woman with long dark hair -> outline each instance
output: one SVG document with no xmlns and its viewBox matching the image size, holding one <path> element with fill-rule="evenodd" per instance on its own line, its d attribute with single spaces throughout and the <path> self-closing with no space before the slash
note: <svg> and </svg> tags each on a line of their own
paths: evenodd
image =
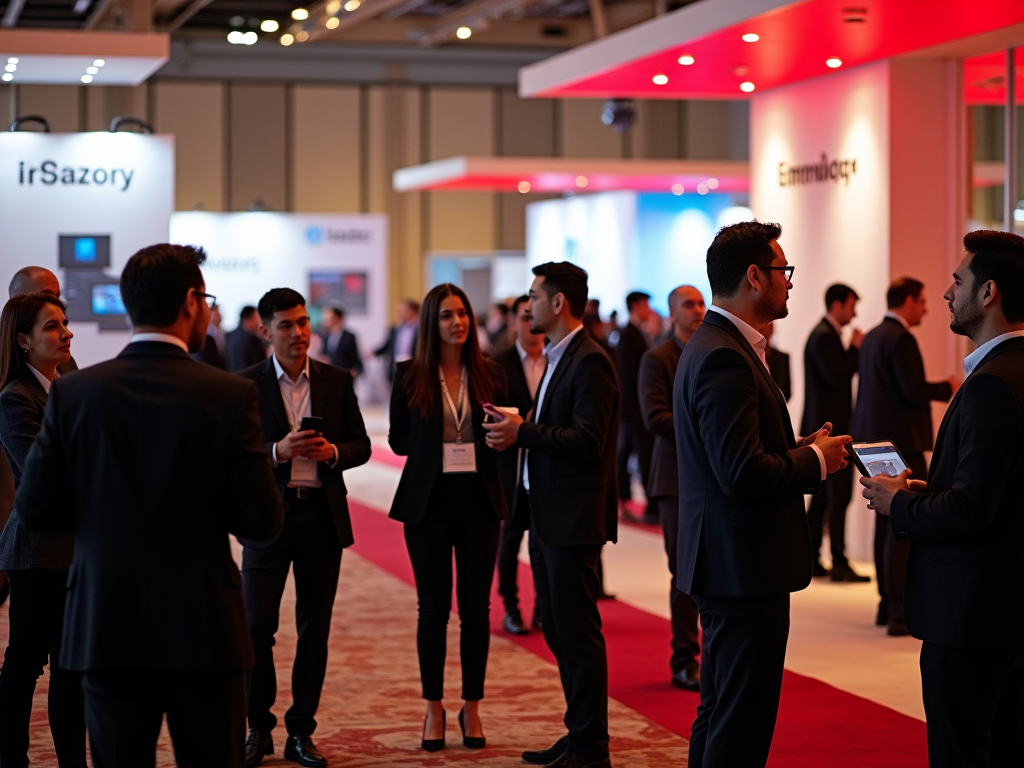
<svg viewBox="0 0 1024 768">
<path fill-rule="evenodd" d="M 465 747 L 482 748 L 485 744 L 478 706 L 483 694 L 489 643 L 489 599 L 498 546 L 500 521 L 509 515 L 499 476 L 495 452 L 483 444 L 483 403 L 504 404 L 506 387 L 503 371 L 481 355 L 474 315 L 466 294 L 454 285 L 442 284 L 429 291 L 422 306 L 415 357 L 397 368 L 391 400 L 389 443 L 396 454 L 408 456 L 389 516 L 405 523 L 405 537 L 415 576 L 419 605 L 417 640 L 423 696 L 428 702 L 421 747 L 432 752 L 445 746 L 445 712 L 442 705 L 447 626 L 451 609 L 453 549 L 457 574 L 456 585 L 461 631 L 462 696 L 465 702 L 459 716 Z"/>
<path fill-rule="evenodd" d="M 78 673 L 60 669 L 59 658 L 68 572 L 73 554 L 72 533 L 39 533 L 22 527 L 16 506 L 0 536 L 0 567 L 7 572 L 10 586 L 9 638 L 0 675 L 0 767 L 21 768 L 28 766 L 29 729 L 35 685 L 48 661 L 51 669 L 48 699 L 49 721 L 59 768 L 86 768 L 84 700 Z M 28 453 L 41 426 L 50 387 L 60 364 L 69 360 L 72 334 L 67 325 L 64 305 L 55 297 L 39 293 L 11 297 L 0 314 L 0 440 L 17 488 L 20 482 Z"/>
</svg>

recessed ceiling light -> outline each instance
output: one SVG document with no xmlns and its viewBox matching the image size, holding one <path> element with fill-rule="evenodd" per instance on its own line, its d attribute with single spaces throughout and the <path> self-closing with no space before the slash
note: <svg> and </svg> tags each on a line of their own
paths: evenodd
<svg viewBox="0 0 1024 768">
<path fill-rule="evenodd" d="M 258 40 L 258 34 L 254 31 L 246 31 L 242 36 L 242 43 L 246 45 L 251 45 L 255 44 Z"/>
<path fill-rule="evenodd" d="M 671 186 L 671 191 L 674 195 L 679 196 L 683 194 L 685 190 L 683 184 L 676 183 Z"/>
<path fill-rule="evenodd" d="M 756 89 L 754 83 L 748 81 L 740 84 L 740 90 L 747 93 L 752 92 Z"/>
<path fill-rule="evenodd" d="M 707 185 L 709 189 L 713 190 L 718 188 L 719 184 L 718 180 L 715 178 L 709 178 L 707 181 Z"/>
<path fill-rule="evenodd" d="M 97 59 L 93 61 L 93 66 L 98 67 L 103 67 L 106 63 L 104 59 Z"/>
<path fill-rule="evenodd" d="M 295 41 L 295 38 L 292 34 L 286 33 L 281 36 L 280 41 L 281 45 L 286 46 L 292 45 Z"/>
<path fill-rule="evenodd" d="M 517 187 L 519 192 L 525 194 L 531 191 L 531 186 L 530 182 L 526 181 L 519 182 Z"/>
<path fill-rule="evenodd" d="M 697 185 L 697 190 L 700 195 L 704 195 L 708 194 L 709 189 L 707 183 L 702 182 Z"/>
<path fill-rule="evenodd" d="M 17 70 L 17 66 L 16 64 L 8 63 L 4 68 L 6 72 L 13 72 Z"/>
<path fill-rule="evenodd" d="M 456 32 L 456 36 L 460 39 L 464 40 L 470 38 L 472 34 L 472 29 L 467 26 L 463 26 L 458 28 Z"/>
<path fill-rule="evenodd" d="M 279 22 L 275 20 L 271 19 L 267 19 L 262 21 L 260 25 L 260 29 L 264 32 L 268 33 L 272 33 L 278 31 L 279 27 Z"/>
<path fill-rule="evenodd" d="M 586 176 L 581 175 L 575 178 L 575 182 L 576 186 L 582 188 L 587 186 L 589 182 Z"/>
<path fill-rule="evenodd" d="M 747 33 L 742 35 L 741 39 L 745 42 L 751 43 L 759 41 L 760 38 L 758 34 L 754 33 Z"/>
<path fill-rule="evenodd" d="M 336 17 L 329 17 L 325 23 L 326 28 L 332 30 L 337 28 L 340 24 L 340 20 Z"/>
<path fill-rule="evenodd" d="M 90 83 L 94 80 L 93 79 L 92 75 L 86 74 L 80 77 L 81 82 L 86 84 Z"/>
<path fill-rule="evenodd" d="M 669 80 L 666 74 L 657 74 L 653 76 L 652 81 L 655 85 L 666 85 Z"/>
<path fill-rule="evenodd" d="M 825 63 L 830 68 L 838 68 L 842 66 L 842 60 L 836 57 L 832 57 L 827 59 Z"/>
<path fill-rule="evenodd" d="M 299 30 L 295 35 L 296 40 L 301 43 L 307 41 L 309 37 L 309 33 L 304 30 Z"/>
<path fill-rule="evenodd" d="M 8 58 L 7 63 L 12 64 L 18 64 L 20 60 L 19 59 L 18 57 L 12 57 Z"/>
<path fill-rule="evenodd" d="M 344 5 L 344 9 L 349 12 L 354 11 L 359 8 L 361 4 L 361 0 L 348 0 Z"/>
<path fill-rule="evenodd" d="M 298 21 L 302 21 L 308 19 L 309 13 L 307 9 L 303 8 L 295 8 L 291 13 L 292 18 Z"/>
<path fill-rule="evenodd" d="M 100 69 L 94 66 L 89 66 L 91 67 L 86 68 L 86 73 L 92 75 L 97 75 Z"/>
<path fill-rule="evenodd" d="M 6 82 L 10 82 L 14 77 L 14 75 L 8 72 L 3 75 L 0 79 L 1 79 Z"/>
<path fill-rule="evenodd" d="M 694 64 L 695 60 L 693 56 L 689 55 L 683 55 L 678 58 L 678 62 L 680 65 L 687 66 Z"/>
<path fill-rule="evenodd" d="M 342 6 L 341 0 L 331 0 L 326 7 L 326 13 L 329 15 L 335 15 L 341 10 Z"/>
</svg>

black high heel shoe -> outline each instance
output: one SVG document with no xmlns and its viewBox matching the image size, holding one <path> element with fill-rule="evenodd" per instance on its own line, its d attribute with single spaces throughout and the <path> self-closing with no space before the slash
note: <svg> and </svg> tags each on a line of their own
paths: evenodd
<svg viewBox="0 0 1024 768">
<path fill-rule="evenodd" d="M 444 749 L 446 745 L 444 736 L 439 739 L 429 739 L 423 738 L 421 741 L 421 748 L 426 751 L 434 752 Z M 446 730 L 446 712 L 442 709 L 442 727 L 443 731 Z M 426 731 L 426 719 L 425 717 L 424 726 L 424 736 Z"/>
<path fill-rule="evenodd" d="M 471 737 L 466 735 L 464 719 L 464 708 L 460 710 L 458 719 L 463 736 L 463 743 L 466 748 L 473 749 L 481 749 L 485 747 L 486 743 L 486 737 Z"/>
</svg>

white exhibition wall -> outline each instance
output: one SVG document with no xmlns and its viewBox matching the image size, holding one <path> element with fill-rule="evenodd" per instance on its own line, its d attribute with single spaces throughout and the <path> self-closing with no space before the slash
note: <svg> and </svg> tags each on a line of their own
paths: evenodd
<svg viewBox="0 0 1024 768">
<path fill-rule="evenodd" d="M 120 133 L 49 134 L 32 132 L 0 133 L 0 286 L 6 287 L 15 272 L 26 265 L 38 265 L 53 270 L 60 279 L 75 336 L 71 348 L 79 365 L 89 365 L 115 356 L 131 336 L 123 314 L 118 312 L 119 292 L 115 289 L 124 263 L 140 248 L 167 240 L 169 221 L 174 205 L 174 137 Z M 65 252 L 61 260 L 62 235 Z"/>
</svg>

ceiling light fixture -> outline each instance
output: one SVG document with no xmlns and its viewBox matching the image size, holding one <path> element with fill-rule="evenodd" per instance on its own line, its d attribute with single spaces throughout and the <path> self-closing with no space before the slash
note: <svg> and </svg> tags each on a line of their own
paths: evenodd
<svg viewBox="0 0 1024 768">
<path fill-rule="evenodd" d="M 94 80 L 93 79 L 92 75 L 86 74 L 80 78 L 81 82 L 86 84 L 90 83 Z"/>
<path fill-rule="evenodd" d="M 327 15 L 333 16 L 340 12 L 342 5 L 341 0 L 331 0 L 327 5 L 325 10 L 326 10 Z"/>
<path fill-rule="evenodd" d="M 747 81 L 740 84 L 740 90 L 746 93 L 754 92 L 755 88 L 755 84 L 751 82 Z"/>
<path fill-rule="evenodd" d="M 472 34 L 472 29 L 467 26 L 462 26 L 457 29 L 456 34 L 457 38 L 464 40 L 470 38 Z"/>
<path fill-rule="evenodd" d="M 677 60 L 680 65 L 687 66 L 694 64 L 695 60 L 693 56 L 689 55 L 682 55 Z"/>
<path fill-rule="evenodd" d="M 309 13 L 307 9 L 303 8 L 297 8 L 292 10 L 291 15 L 292 18 L 298 21 L 302 21 L 308 19 Z"/>
<path fill-rule="evenodd" d="M 754 33 L 747 33 L 742 35 L 741 39 L 745 42 L 751 43 L 759 41 L 760 38 L 758 34 Z"/>
<path fill-rule="evenodd" d="M 8 72 L 13 72 L 17 70 L 17 66 L 16 64 L 8 63 L 5 67 L 5 71 Z"/>
<path fill-rule="evenodd" d="M 707 181 L 707 185 L 709 189 L 714 190 L 718 188 L 719 184 L 718 180 L 715 178 L 709 178 Z"/>
<path fill-rule="evenodd" d="M 14 76 L 14 75 L 9 72 L 8 72 L 3 75 L 1 79 L 5 82 L 9 82 L 13 80 Z"/>
<path fill-rule="evenodd" d="M 336 29 L 340 24 L 340 20 L 336 17 L 329 17 L 325 23 L 326 28 L 330 30 Z"/>
<path fill-rule="evenodd" d="M 19 58 L 15 57 L 9 57 L 7 61 L 8 64 L 17 64 L 20 62 Z"/>
<path fill-rule="evenodd" d="M 292 45 L 295 41 L 295 37 L 290 33 L 286 33 L 281 36 L 280 41 L 281 45 L 286 46 Z"/>
<path fill-rule="evenodd" d="M 669 80 L 666 74 L 657 74 L 653 76 L 652 81 L 655 85 L 666 85 Z"/>
<path fill-rule="evenodd" d="M 586 187 L 589 183 L 586 176 L 581 175 L 576 177 L 575 182 L 576 186 L 582 188 Z"/>
<path fill-rule="evenodd" d="M 295 35 L 295 40 L 301 43 L 307 41 L 309 38 L 309 33 L 304 30 L 299 30 Z"/>
<path fill-rule="evenodd" d="M 86 68 L 86 73 L 92 75 L 97 75 L 100 69 L 94 66 L 91 66 Z"/>
<path fill-rule="evenodd" d="M 842 60 L 836 57 L 832 57 L 827 59 L 825 63 L 828 67 L 833 69 L 838 68 L 842 66 Z"/>
<path fill-rule="evenodd" d="M 517 187 L 519 192 L 523 194 L 530 192 L 531 188 L 530 182 L 526 181 L 519 182 Z"/>
<path fill-rule="evenodd" d="M 707 183 L 702 182 L 697 185 L 697 190 L 700 195 L 707 195 L 709 191 Z"/>
<path fill-rule="evenodd" d="M 671 186 L 671 191 L 675 196 L 681 196 L 685 191 L 683 184 L 676 183 Z"/>
<path fill-rule="evenodd" d="M 361 0 L 348 0 L 344 5 L 344 9 L 349 12 L 353 12 L 361 6 Z"/>
<path fill-rule="evenodd" d="M 271 19 L 267 19 L 262 21 L 260 25 L 260 29 L 264 32 L 268 33 L 272 33 L 278 31 L 279 27 L 279 22 L 275 20 Z"/>
<path fill-rule="evenodd" d="M 103 67 L 106 63 L 104 59 L 97 59 L 93 61 L 93 66 L 98 67 Z"/>
</svg>

